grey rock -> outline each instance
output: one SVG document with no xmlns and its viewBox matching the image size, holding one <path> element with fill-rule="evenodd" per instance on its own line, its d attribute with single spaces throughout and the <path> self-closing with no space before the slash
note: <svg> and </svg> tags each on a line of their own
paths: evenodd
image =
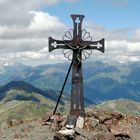
<svg viewBox="0 0 140 140">
<path fill-rule="evenodd" d="M 75 132 L 73 129 L 64 129 L 66 130 L 61 130 L 57 132 L 60 133 L 63 135 L 68 136 L 73 136 Z"/>
<path fill-rule="evenodd" d="M 77 128 L 78 128 L 82 129 L 84 126 L 84 118 L 80 116 L 77 118 L 76 127 Z"/>
</svg>

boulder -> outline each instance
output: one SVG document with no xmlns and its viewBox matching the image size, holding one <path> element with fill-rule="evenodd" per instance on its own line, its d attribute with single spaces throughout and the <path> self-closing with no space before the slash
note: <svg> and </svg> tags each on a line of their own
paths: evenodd
<svg viewBox="0 0 140 140">
<path fill-rule="evenodd" d="M 91 117 L 86 117 L 85 120 L 85 129 L 90 130 L 88 131 L 93 130 L 94 130 L 96 126 L 97 127 L 99 124 L 99 120 L 95 118 Z"/>
<path fill-rule="evenodd" d="M 66 130 L 61 130 L 57 132 L 65 136 L 73 136 L 75 132 L 73 129 L 64 129 Z"/>
<path fill-rule="evenodd" d="M 84 118 L 80 116 L 77 118 L 76 124 L 76 128 L 78 128 L 82 129 L 84 126 Z"/>
<path fill-rule="evenodd" d="M 66 129 L 65 130 L 57 131 L 55 134 L 53 139 L 56 140 L 65 140 L 72 139 L 70 140 L 74 139 L 74 135 L 75 131 L 71 129 L 72 130 Z"/>
<path fill-rule="evenodd" d="M 125 134 L 130 135 L 131 131 L 131 127 L 124 125 L 112 125 L 111 127 L 110 125 L 110 130 L 114 135 Z"/>
</svg>

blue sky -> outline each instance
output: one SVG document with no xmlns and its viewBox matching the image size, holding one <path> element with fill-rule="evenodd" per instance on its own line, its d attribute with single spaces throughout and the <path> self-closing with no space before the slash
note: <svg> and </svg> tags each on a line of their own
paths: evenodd
<svg viewBox="0 0 140 140">
<path fill-rule="evenodd" d="M 61 2 L 55 5 L 51 6 L 48 7 L 48 6 L 41 9 L 42 10 L 51 14 L 59 17 L 61 21 L 67 24 L 68 25 L 71 23 L 69 17 L 70 14 L 74 14 L 75 13 L 79 14 L 83 14 L 86 16 L 86 20 L 91 22 L 95 22 L 96 23 L 112 29 L 123 28 L 136 28 L 140 27 L 140 20 L 139 16 L 140 10 L 140 1 L 138 0 L 94 0 L 80 0 L 76 2 L 67 3 Z"/>
</svg>

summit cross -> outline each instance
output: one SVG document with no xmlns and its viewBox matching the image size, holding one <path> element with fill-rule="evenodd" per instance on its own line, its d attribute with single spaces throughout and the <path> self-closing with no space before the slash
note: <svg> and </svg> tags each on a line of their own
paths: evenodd
<svg viewBox="0 0 140 140">
<path fill-rule="evenodd" d="M 50 52 L 56 49 L 63 49 L 62 51 L 65 57 L 72 61 L 72 75 L 71 92 L 71 96 L 70 115 L 74 116 L 73 115 L 77 117 L 80 116 L 84 117 L 84 102 L 83 83 L 82 65 L 82 61 L 87 60 L 85 59 L 89 58 L 92 53 L 92 50 L 98 50 L 104 53 L 104 38 L 98 41 L 92 41 L 92 36 L 91 38 L 90 33 L 85 30 L 82 29 L 82 24 L 84 17 L 84 15 L 71 15 L 71 19 L 72 17 L 74 27 L 66 32 L 62 38 L 62 40 L 56 40 L 51 37 L 49 37 L 49 52 Z"/>
</svg>

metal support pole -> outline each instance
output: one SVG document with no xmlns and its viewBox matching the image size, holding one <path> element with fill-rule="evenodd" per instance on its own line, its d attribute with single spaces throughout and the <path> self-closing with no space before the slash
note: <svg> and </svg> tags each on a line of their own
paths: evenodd
<svg viewBox="0 0 140 140">
<path fill-rule="evenodd" d="M 68 70 L 65 80 L 60 93 L 57 103 L 54 110 L 53 115 L 54 115 L 56 111 L 60 100 L 65 86 L 70 72 L 73 62 L 74 61 L 72 61 Z"/>
</svg>

